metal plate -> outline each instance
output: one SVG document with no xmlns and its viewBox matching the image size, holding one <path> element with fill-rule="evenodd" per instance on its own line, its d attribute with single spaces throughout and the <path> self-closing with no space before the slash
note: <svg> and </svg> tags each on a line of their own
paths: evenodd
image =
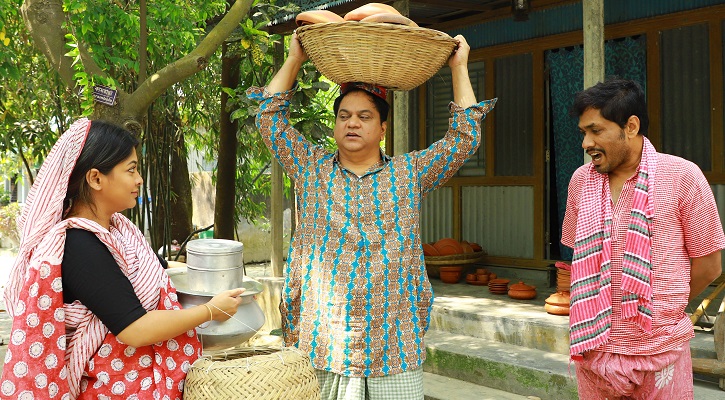
<svg viewBox="0 0 725 400">
<path fill-rule="evenodd" d="M 190 289 L 188 279 L 187 267 L 181 267 L 179 268 L 171 268 L 166 270 L 178 292 L 180 292 L 195 295 L 212 297 L 218 293 L 216 292 L 204 292 Z M 251 296 L 263 292 L 263 285 L 255 280 L 245 276 L 243 281 L 241 287 L 246 289 L 242 296 Z"/>
</svg>

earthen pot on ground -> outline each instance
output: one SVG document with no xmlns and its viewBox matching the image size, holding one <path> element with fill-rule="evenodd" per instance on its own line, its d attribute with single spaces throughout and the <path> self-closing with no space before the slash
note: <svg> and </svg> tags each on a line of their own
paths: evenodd
<svg viewBox="0 0 725 400">
<path fill-rule="evenodd" d="M 545 304 L 545 310 L 549 313 L 555 315 L 569 315 L 570 296 L 570 292 L 564 292 L 560 291 L 553 294 L 546 299 Z"/>
<path fill-rule="evenodd" d="M 508 292 L 508 296 L 511 298 L 521 300 L 529 300 L 535 298 L 537 293 L 535 287 L 530 285 L 524 284 L 521 280 L 517 284 L 510 285 Z"/>
<path fill-rule="evenodd" d="M 462 266 L 441 266 L 439 269 L 440 274 L 440 278 L 442 282 L 451 284 L 458 283 L 461 279 L 463 268 Z"/>
</svg>

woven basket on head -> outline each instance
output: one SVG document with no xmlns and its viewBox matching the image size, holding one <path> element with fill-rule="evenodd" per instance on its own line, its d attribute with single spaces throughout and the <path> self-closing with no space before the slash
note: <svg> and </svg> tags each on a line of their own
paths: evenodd
<svg viewBox="0 0 725 400">
<path fill-rule="evenodd" d="M 284 348 L 256 347 L 237 349 L 197 360 L 191 367 L 187 375 L 184 392 L 184 400 L 207 400 L 230 399 L 261 400 L 303 400 L 318 399 L 320 395 L 319 385 L 315 372 L 307 355 L 294 348 Z"/>
<path fill-rule="evenodd" d="M 396 90 L 411 90 L 425 82 L 437 72 L 447 61 L 456 45 L 456 41 L 445 33 L 431 29 L 384 23 L 366 23 L 353 21 L 312 24 L 300 27 L 296 31 L 302 45 L 310 59 L 322 74 L 337 84 L 356 81 L 370 83 Z"/>
</svg>

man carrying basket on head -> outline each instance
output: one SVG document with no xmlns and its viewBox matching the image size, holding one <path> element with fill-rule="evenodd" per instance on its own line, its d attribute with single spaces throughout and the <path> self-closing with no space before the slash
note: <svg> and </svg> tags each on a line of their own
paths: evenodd
<svg viewBox="0 0 725 400">
<path fill-rule="evenodd" d="M 286 281 L 281 307 L 286 345 L 293 345 L 309 353 L 320 382 L 323 399 L 423 399 L 422 368 L 426 355 L 423 339 L 428 327 L 433 294 L 426 272 L 419 233 L 420 205 L 425 196 L 448 180 L 479 147 L 481 121 L 495 105 L 495 99 L 477 103 L 469 77 L 467 65 L 470 48 L 463 36 L 457 36 L 458 47 L 448 61 L 452 74 L 454 102 L 449 105 L 452 115 L 449 128 L 444 138 L 425 149 L 391 157 L 383 153 L 380 145 L 386 134 L 388 107 L 385 89 L 364 83 L 344 84 L 334 104 L 335 120 L 334 136 L 338 149 L 332 153 L 305 140 L 289 123 L 289 103 L 296 89 L 296 77 L 307 56 L 295 33 L 285 63 L 266 88 L 251 87 L 247 93 L 250 98 L 261 101 L 256 123 L 267 146 L 295 182 L 299 219 L 291 244 Z"/>
</svg>

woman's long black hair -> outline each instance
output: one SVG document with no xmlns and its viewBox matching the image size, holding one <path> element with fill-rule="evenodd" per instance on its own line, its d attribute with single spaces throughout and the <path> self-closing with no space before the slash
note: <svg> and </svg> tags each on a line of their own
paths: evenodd
<svg viewBox="0 0 725 400">
<path fill-rule="evenodd" d="M 110 173 L 113 168 L 128 157 L 140 142 L 130 131 L 116 125 L 95 119 L 91 124 L 82 150 L 69 179 L 67 192 L 64 201 L 64 215 L 69 211 L 73 203 L 79 201 L 92 206 L 91 192 L 86 177 L 86 173 L 93 168 L 97 169 L 104 175 Z"/>
</svg>

